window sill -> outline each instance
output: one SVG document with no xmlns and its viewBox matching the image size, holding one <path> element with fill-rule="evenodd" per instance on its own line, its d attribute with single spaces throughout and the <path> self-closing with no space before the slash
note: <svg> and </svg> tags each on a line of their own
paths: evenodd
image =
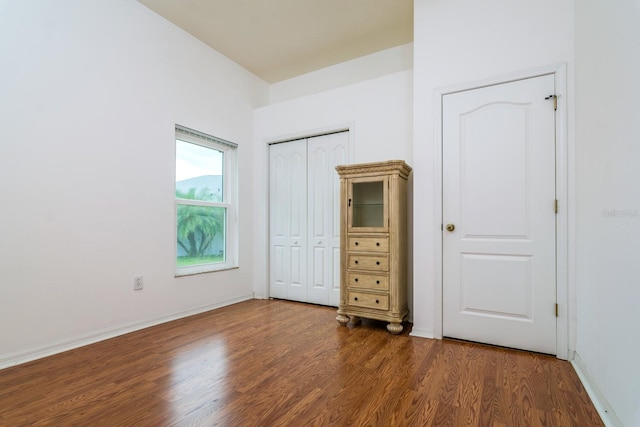
<svg viewBox="0 0 640 427">
<path fill-rule="evenodd" d="M 231 266 L 227 267 L 224 267 L 219 269 L 215 269 L 203 271 L 186 272 L 182 273 L 175 273 L 174 276 L 176 278 L 198 275 L 214 273 L 224 271 L 234 270 L 239 269 L 239 266 Z"/>
</svg>

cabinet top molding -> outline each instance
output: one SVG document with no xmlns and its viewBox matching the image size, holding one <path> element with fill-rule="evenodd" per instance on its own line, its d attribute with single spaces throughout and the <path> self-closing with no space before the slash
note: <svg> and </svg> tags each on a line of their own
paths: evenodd
<svg viewBox="0 0 640 427">
<path fill-rule="evenodd" d="M 359 175 L 366 174 L 382 173 L 397 172 L 401 177 L 406 179 L 413 169 L 402 160 L 390 160 L 382 162 L 363 163 L 357 164 L 336 166 L 336 170 L 341 177 L 344 177 L 357 174 Z"/>
</svg>

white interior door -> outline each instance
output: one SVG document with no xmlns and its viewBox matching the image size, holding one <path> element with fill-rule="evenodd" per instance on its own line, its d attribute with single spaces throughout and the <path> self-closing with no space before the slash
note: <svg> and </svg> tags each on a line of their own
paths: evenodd
<svg viewBox="0 0 640 427">
<path fill-rule="evenodd" d="M 270 225 L 270 297 L 302 301 L 306 301 L 307 289 L 307 172 L 307 140 L 300 140 L 287 143 L 270 145 L 270 191 L 269 195 Z"/>
<path fill-rule="evenodd" d="M 556 266 L 555 161 L 555 115 L 553 99 L 544 100 L 554 93 L 554 75 L 546 75 L 447 95 L 443 99 L 443 332 L 445 336 L 547 353 L 556 354 Z M 456 228 L 448 232 L 447 224 Z"/>
<path fill-rule="evenodd" d="M 270 146 L 270 297 L 327 305 L 339 306 L 340 275 L 340 197 L 339 178 L 334 166 L 348 163 L 349 132 L 339 132 Z"/>
<path fill-rule="evenodd" d="M 308 302 L 325 305 L 339 306 L 340 275 L 340 192 L 339 177 L 335 169 L 337 165 L 347 164 L 349 135 L 346 131 L 333 134 L 310 138 L 308 142 L 308 243 Z"/>
</svg>

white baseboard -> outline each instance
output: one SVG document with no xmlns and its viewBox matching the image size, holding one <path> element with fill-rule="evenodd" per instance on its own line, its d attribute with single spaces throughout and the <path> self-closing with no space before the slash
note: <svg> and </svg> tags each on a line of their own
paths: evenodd
<svg viewBox="0 0 640 427">
<path fill-rule="evenodd" d="M 602 420 L 607 427 L 624 427 L 621 421 L 594 380 L 585 364 L 577 352 L 576 352 L 571 363 Z"/>
<path fill-rule="evenodd" d="M 264 294 L 264 292 L 260 291 L 254 291 L 253 294 L 253 298 L 256 299 L 267 299 Z"/>
<path fill-rule="evenodd" d="M 105 340 L 160 324 L 202 313 L 219 308 L 252 299 L 252 296 L 244 296 L 233 299 L 224 301 L 214 304 L 203 306 L 192 309 L 145 321 L 124 325 L 114 329 L 108 329 L 97 331 L 77 337 L 73 339 L 42 347 L 23 352 L 0 356 L 0 370 L 13 366 L 25 363 L 70 350 Z"/>
<path fill-rule="evenodd" d="M 432 330 L 421 329 L 414 326 L 411 331 L 409 335 L 411 336 L 423 338 L 435 339 L 435 335 Z"/>
</svg>

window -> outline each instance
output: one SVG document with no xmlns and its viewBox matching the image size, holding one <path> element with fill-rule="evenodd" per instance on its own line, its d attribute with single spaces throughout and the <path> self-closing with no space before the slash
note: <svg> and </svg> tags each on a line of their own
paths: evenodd
<svg viewBox="0 0 640 427">
<path fill-rule="evenodd" d="M 183 127 L 176 125 L 175 213 L 176 247 L 176 275 L 184 275 L 226 269 L 237 266 L 237 255 L 236 170 L 236 144 Z"/>
</svg>

